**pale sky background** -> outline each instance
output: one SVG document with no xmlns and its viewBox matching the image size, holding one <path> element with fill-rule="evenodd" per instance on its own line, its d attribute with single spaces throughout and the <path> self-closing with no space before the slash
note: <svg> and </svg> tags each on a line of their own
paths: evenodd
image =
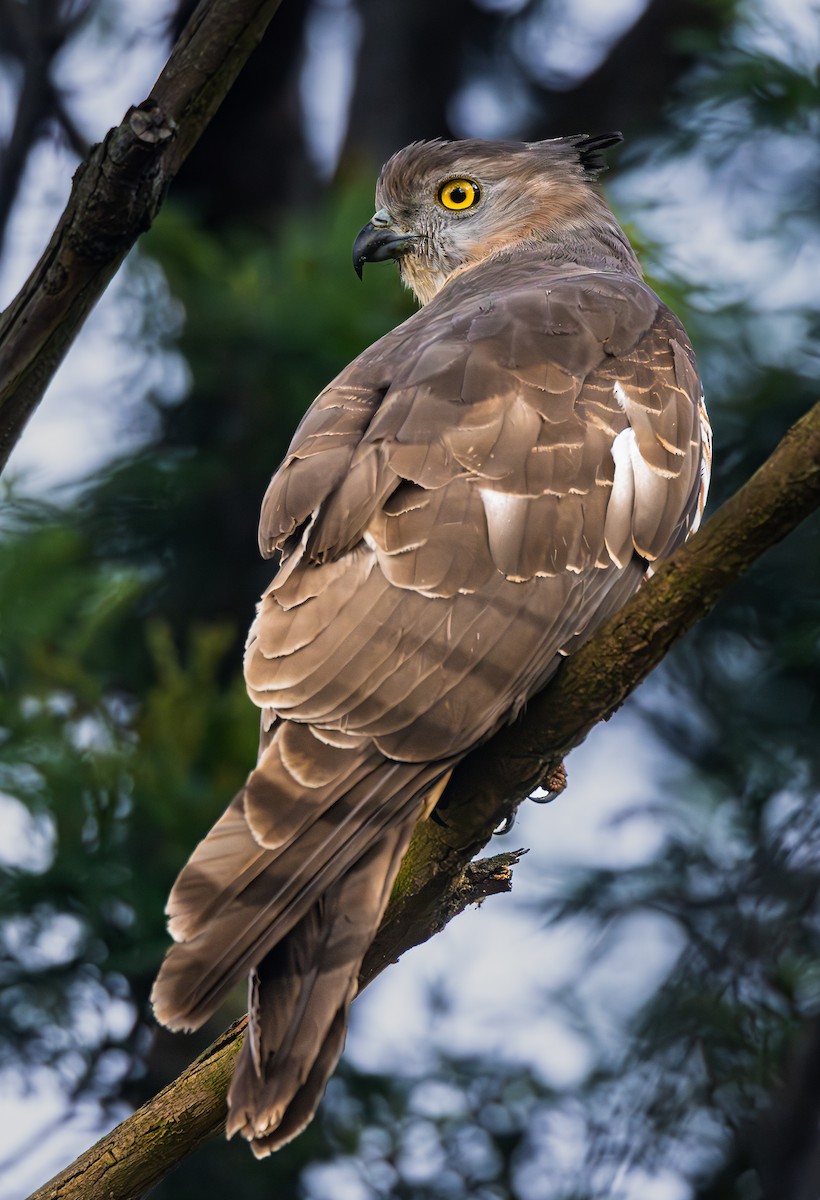
<svg viewBox="0 0 820 1200">
<path fill-rule="evenodd" d="M 630 865 L 655 855 L 662 835 L 657 820 L 625 815 L 638 802 L 666 794 L 670 804 L 685 800 L 683 777 L 674 779 L 674 765 L 628 708 L 594 733 L 569 760 L 569 790 L 551 806 L 524 805 L 516 827 L 496 848 L 530 847 L 516 871 L 513 897 L 492 898 L 385 973 L 355 1005 L 347 1052 L 360 1067 L 422 1072 L 433 1047 L 467 1051 L 481 1048 L 514 1062 L 536 1063 L 546 1080 L 560 1088 L 581 1080 L 590 1063 L 590 1046 L 564 1019 L 554 997 L 586 961 L 580 997 L 601 1044 L 617 1044 L 623 1020 L 674 963 L 680 945 L 673 925 L 659 917 L 640 918 L 596 945 L 583 924 L 548 930 L 534 908 L 557 871 L 568 863 Z M 52 496 L 148 431 L 134 378 L 173 394 L 185 388 L 185 365 L 170 353 L 147 364 L 143 353 L 128 348 L 135 301 L 127 276 L 114 282 L 89 319 L 12 458 L 11 470 L 25 489 Z M 741 293 L 756 291 L 764 308 L 784 308 L 818 286 L 817 250 L 799 254 L 799 229 L 794 229 L 795 251 L 776 287 L 771 286 L 773 245 L 761 237 L 750 245 L 744 236 L 757 218 L 754 197 L 733 198 L 706 182 L 706 168 L 695 152 L 646 173 L 622 178 L 609 187 L 623 214 L 668 243 L 668 263 L 691 276 L 707 275 L 716 262 Z M 167 54 L 160 35 L 168 0 L 141 0 L 111 9 L 116 19 L 104 29 L 91 27 L 60 62 L 60 78 L 70 85 L 74 115 L 90 140 L 97 140 L 147 93 Z M 43 1131 L 14 1169 L 0 1172 L 0 1200 L 19 1200 L 103 1133 L 95 1105 L 71 1106 L 47 1070 L 23 1079 L 11 1071 L 0 1074 L 0 1163 Z M 305 79 L 315 158 L 329 166 L 343 126 L 339 119 L 351 81 L 349 49 L 357 44 L 356 19 L 345 0 L 330 1 L 312 31 Z M 64 150 L 42 144 L 30 163 L 9 232 L 9 252 L 0 274 L 0 307 L 12 297 L 40 254 L 68 195 L 75 160 Z M 639 0 L 578 0 L 539 51 L 545 74 L 588 70 L 609 42 L 643 8 Z M 767 46 L 797 39 L 804 54 L 819 56 L 817 5 L 805 0 L 760 0 Z M 623 1200 L 687 1200 L 690 1188 L 669 1171 L 653 1179 L 626 1169 L 616 1195 Z M 0 806 L 0 844 L 23 855 L 28 829 L 14 804 Z M 546 1132 L 546 1147 L 570 1166 L 584 1144 L 569 1122 Z M 497 132 L 493 97 L 477 93 L 462 100 L 488 136 Z M 450 1005 L 430 1026 L 425 994 L 443 988 Z M 358 1200 L 357 1185 L 335 1179 L 327 1184 L 332 1200 Z M 180 319 L 158 276 L 153 284 L 171 319 Z M 784 315 L 782 354 L 801 334 Z M 583 33 L 589 22 L 601 33 L 600 46 Z M 9 97 L 7 88 L 0 86 L 0 126 Z M 112 1024 L 128 1017 L 111 1006 Z M 782 146 L 784 170 L 792 149 Z"/>
</svg>

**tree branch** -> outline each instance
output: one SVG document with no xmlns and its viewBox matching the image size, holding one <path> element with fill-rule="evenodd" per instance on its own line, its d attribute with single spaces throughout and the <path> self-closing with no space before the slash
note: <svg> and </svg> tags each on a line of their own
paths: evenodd
<svg viewBox="0 0 820 1200">
<path fill-rule="evenodd" d="M 148 98 L 127 113 L 121 124 L 110 132 L 75 173 L 71 195 L 45 252 L 20 293 L 0 317 L 0 471 L 83 322 L 140 234 L 150 227 L 168 187 L 260 39 L 281 0 L 202 0 L 183 32 Z"/>
<path fill-rule="evenodd" d="M 225 1097 L 247 1019 L 243 1018 L 232 1025 L 181 1075 L 48 1183 L 31 1195 L 32 1200 L 138 1200 L 194 1149 L 224 1128 L 226 1110 Z M 466 907 L 481 903 L 487 896 L 511 889 L 512 868 L 524 851 L 516 851 L 468 865 L 456 878 L 449 880 L 426 924 L 393 922 L 390 932 L 390 947 L 387 959 L 370 956 L 360 979 L 360 989 L 366 986 L 390 960 L 429 938 Z"/>
<path fill-rule="evenodd" d="M 795 424 L 766 463 L 642 589 L 591 641 L 568 660 L 552 684 L 532 701 L 524 718 L 470 755 L 458 769 L 446 792 L 442 825 L 430 820 L 420 825 L 404 861 L 383 925 L 365 961 L 359 986 L 363 986 L 405 950 L 429 938 L 463 908 L 496 891 L 509 890 L 511 868 L 519 854 L 470 863 L 502 819 L 541 782 L 561 786 L 560 758 L 580 742 L 597 722 L 607 719 L 680 637 L 711 608 L 732 582 L 772 545 L 781 540 L 820 505 L 820 403 Z M 115 1194 L 119 1200 L 135 1200 L 205 1139 L 217 1132 L 224 1122 L 227 1085 L 245 1024 L 239 1021 L 160 1094 L 124 1122 L 29 1200 L 101 1200 Z"/>
</svg>

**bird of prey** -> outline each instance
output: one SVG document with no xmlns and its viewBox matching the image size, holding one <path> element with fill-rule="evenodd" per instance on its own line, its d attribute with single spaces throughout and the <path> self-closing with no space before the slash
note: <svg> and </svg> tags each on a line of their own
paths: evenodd
<svg viewBox="0 0 820 1200">
<path fill-rule="evenodd" d="M 249 977 L 249 1026 L 230 1087 L 228 1133 L 242 1132 L 260 1157 L 290 1140 L 310 1121 L 341 1051 L 361 961 L 374 935 L 415 824 L 440 797 L 455 763 L 516 715 L 561 662 L 636 590 L 654 563 L 678 547 L 700 520 L 708 481 L 710 436 L 694 354 L 681 324 L 644 282 L 630 243 L 594 184 L 606 149 L 621 137 L 610 133 L 526 143 L 475 140 L 415 142 L 390 158 L 377 183 L 375 214 L 354 241 L 354 265 L 391 259 L 423 307 L 357 357 L 310 406 L 264 498 L 259 535 L 262 554 L 279 560 L 248 637 L 244 670 L 251 699 L 262 709 L 259 757 L 244 786 L 180 873 L 166 906 L 173 940 L 152 993 L 156 1016 L 171 1029 L 196 1029 L 210 1016 L 238 980 Z"/>
</svg>

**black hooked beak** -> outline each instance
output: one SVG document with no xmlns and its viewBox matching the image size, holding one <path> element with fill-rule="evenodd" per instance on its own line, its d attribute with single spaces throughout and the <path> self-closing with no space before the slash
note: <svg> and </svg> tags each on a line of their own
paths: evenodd
<svg viewBox="0 0 820 1200">
<path fill-rule="evenodd" d="M 352 253 L 354 269 L 361 280 L 364 262 L 377 262 L 400 258 L 415 246 L 418 240 L 418 235 L 399 232 L 391 228 L 377 225 L 371 220 L 363 228 L 355 239 Z"/>
</svg>

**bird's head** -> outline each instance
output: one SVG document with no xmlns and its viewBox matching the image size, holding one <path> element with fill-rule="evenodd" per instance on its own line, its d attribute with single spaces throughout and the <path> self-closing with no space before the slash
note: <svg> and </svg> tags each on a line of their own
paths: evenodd
<svg viewBox="0 0 820 1200">
<path fill-rule="evenodd" d="M 606 227 L 608 238 L 623 244 L 634 265 L 634 257 L 622 232 L 594 185 L 594 179 L 605 166 L 601 152 L 622 140 L 619 132 L 594 136 L 580 135 L 532 143 L 475 140 L 415 142 L 394 155 L 384 166 L 376 187 L 376 212 L 357 237 L 353 249 L 354 266 L 361 277 L 363 263 L 396 259 L 403 282 L 412 289 L 421 303 L 427 303 L 454 274 L 494 256 L 514 252 L 517 247 L 544 244 L 571 246 L 582 241 L 584 232 Z"/>
</svg>

